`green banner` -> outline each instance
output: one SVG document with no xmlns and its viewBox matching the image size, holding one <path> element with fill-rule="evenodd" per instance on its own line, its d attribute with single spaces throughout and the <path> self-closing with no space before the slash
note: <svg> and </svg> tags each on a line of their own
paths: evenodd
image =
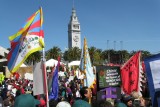
<svg viewBox="0 0 160 107">
<path fill-rule="evenodd" d="M 99 89 L 103 88 L 116 86 L 120 86 L 121 84 L 120 68 L 121 67 L 115 66 L 97 66 L 96 68 L 97 74 L 97 78 L 98 88 L 101 88 Z"/>
</svg>

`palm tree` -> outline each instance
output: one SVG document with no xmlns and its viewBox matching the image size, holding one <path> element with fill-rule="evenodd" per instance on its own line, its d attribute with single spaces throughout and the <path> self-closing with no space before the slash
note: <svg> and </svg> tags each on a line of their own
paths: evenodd
<svg viewBox="0 0 160 107">
<path fill-rule="evenodd" d="M 120 54 L 121 59 L 120 63 L 122 64 L 127 61 L 130 57 L 130 55 L 127 50 L 120 50 L 119 52 L 118 50 L 119 56 Z"/>
<path fill-rule="evenodd" d="M 97 65 L 101 63 L 102 61 L 101 56 L 102 50 L 100 49 L 96 49 L 98 48 L 91 46 L 93 47 L 91 47 L 88 49 L 89 51 L 91 62 L 93 65 Z"/>
<path fill-rule="evenodd" d="M 89 53 L 91 61 L 92 65 L 94 61 L 94 52 L 95 54 L 97 49 L 96 48 L 92 46 L 93 47 L 88 48 Z"/>
<path fill-rule="evenodd" d="M 130 57 L 131 57 L 138 51 L 133 50 L 130 52 Z"/>
<path fill-rule="evenodd" d="M 69 61 L 69 62 L 72 61 L 76 60 L 80 60 L 81 52 L 81 51 L 78 47 L 74 47 L 72 48 L 71 48 L 65 51 L 63 56 L 64 60 Z"/>
<path fill-rule="evenodd" d="M 54 59 L 58 59 L 59 56 L 62 56 L 62 53 L 60 48 L 56 46 L 54 46 L 54 47 L 47 51 L 46 54 L 46 60 L 48 60 L 52 58 Z"/>
<path fill-rule="evenodd" d="M 102 57 L 102 49 L 98 49 L 97 47 L 97 50 L 98 58 L 96 57 L 95 61 L 99 64 L 103 64 L 104 60 Z"/>
<path fill-rule="evenodd" d="M 147 57 L 151 56 L 151 53 L 148 51 L 141 50 L 142 54 L 142 60 L 143 60 Z"/>
<path fill-rule="evenodd" d="M 68 61 L 68 52 L 70 51 L 66 50 L 65 51 L 63 54 L 63 59 L 66 61 Z"/>
<path fill-rule="evenodd" d="M 142 60 L 143 60 L 147 57 L 148 57 L 152 55 L 149 51 L 141 50 L 140 49 L 141 53 L 142 58 L 141 56 Z M 134 55 L 137 51 L 131 51 L 130 53 L 130 57 Z"/>
<path fill-rule="evenodd" d="M 104 63 L 108 63 L 109 62 L 108 57 L 109 50 L 108 52 L 108 50 L 104 50 L 101 54 L 101 58 L 103 59 Z"/>
<path fill-rule="evenodd" d="M 29 65 L 33 65 L 37 62 L 40 62 L 42 55 L 43 54 L 39 51 L 37 51 L 33 53 L 26 59 L 25 63 Z"/>
</svg>

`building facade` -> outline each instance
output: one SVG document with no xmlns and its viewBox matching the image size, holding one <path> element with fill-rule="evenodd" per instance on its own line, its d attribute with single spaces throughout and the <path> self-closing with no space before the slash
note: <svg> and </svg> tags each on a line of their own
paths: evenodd
<svg viewBox="0 0 160 107">
<path fill-rule="evenodd" d="M 68 48 L 79 47 L 77 48 L 81 49 L 81 35 L 80 24 L 78 20 L 78 17 L 77 17 L 75 8 L 72 8 L 72 14 L 70 18 L 70 21 L 68 25 Z"/>
<path fill-rule="evenodd" d="M 6 62 L 8 60 L 6 59 L 9 52 L 10 51 L 6 49 L 1 46 L 0 47 L 0 62 Z"/>
</svg>

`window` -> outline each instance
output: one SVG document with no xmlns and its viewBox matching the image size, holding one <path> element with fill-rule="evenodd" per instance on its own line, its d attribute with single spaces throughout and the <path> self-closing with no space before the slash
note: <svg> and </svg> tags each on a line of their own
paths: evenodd
<svg viewBox="0 0 160 107">
<path fill-rule="evenodd" d="M 79 29 L 79 25 L 73 25 L 74 30 L 75 29 Z"/>
</svg>

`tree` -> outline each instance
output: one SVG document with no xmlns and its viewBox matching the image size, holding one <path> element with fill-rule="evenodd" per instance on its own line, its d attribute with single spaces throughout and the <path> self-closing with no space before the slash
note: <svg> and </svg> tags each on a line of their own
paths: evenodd
<svg viewBox="0 0 160 107">
<path fill-rule="evenodd" d="M 71 48 L 65 51 L 63 55 L 63 57 L 65 61 L 70 61 L 68 62 L 76 60 L 80 60 L 81 52 L 81 51 L 78 47 L 75 47 Z"/>
<path fill-rule="evenodd" d="M 143 60 L 147 57 L 151 56 L 151 53 L 148 51 L 141 50 L 142 54 L 142 60 Z"/>
<path fill-rule="evenodd" d="M 132 57 L 137 51 L 132 50 L 130 53 L 130 57 Z"/>
<path fill-rule="evenodd" d="M 63 54 L 63 59 L 66 61 L 68 61 L 68 52 L 70 51 L 66 50 Z"/>
<path fill-rule="evenodd" d="M 102 61 L 101 56 L 102 50 L 100 49 L 96 49 L 98 48 L 91 46 L 93 47 L 88 48 L 88 49 L 90 56 L 91 62 L 93 65 L 97 65 L 101 63 Z"/>
<path fill-rule="evenodd" d="M 46 54 L 46 60 L 53 59 L 58 59 L 59 56 L 62 56 L 62 53 L 60 48 L 56 46 L 54 46 L 54 47 L 47 51 Z"/>
<path fill-rule="evenodd" d="M 121 64 L 125 63 L 130 57 L 130 55 L 127 50 L 121 50 L 117 52 L 121 55 Z"/>
<path fill-rule="evenodd" d="M 141 50 L 140 49 L 141 53 L 141 59 L 143 60 L 147 57 L 151 56 L 152 55 L 149 51 Z M 131 50 L 130 57 L 134 55 L 137 51 L 132 51 Z"/>
<path fill-rule="evenodd" d="M 96 48 L 92 46 L 93 47 L 88 48 L 89 53 L 91 62 L 93 65 L 94 59 L 94 54 L 95 54 L 97 49 Z"/>
<path fill-rule="evenodd" d="M 43 52 L 37 51 L 33 53 L 26 59 L 25 63 L 29 65 L 33 65 L 37 62 L 40 62 L 41 61 L 42 53 Z"/>
<path fill-rule="evenodd" d="M 101 59 L 103 59 L 104 63 L 107 63 L 108 61 L 108 52 L 110 51 L 106 50 L 103 50 L 105 51 L 102 51 L 101 55 Z"/>
</svg>

